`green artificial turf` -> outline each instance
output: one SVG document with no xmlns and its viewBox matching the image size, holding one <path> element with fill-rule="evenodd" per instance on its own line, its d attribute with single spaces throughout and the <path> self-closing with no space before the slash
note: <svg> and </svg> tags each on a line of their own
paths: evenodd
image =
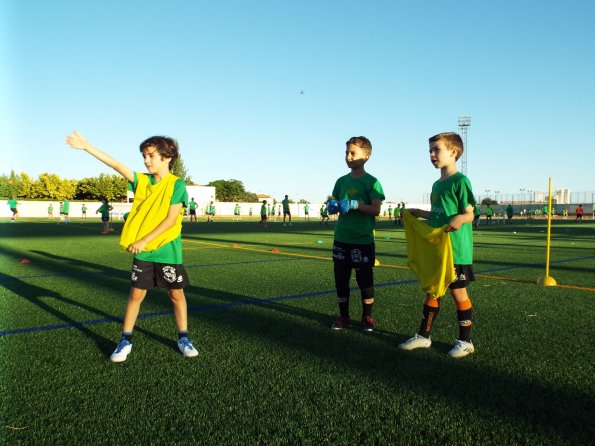
<svg viewBox="0 0 595 446">
<path fill-rule="evenodd" d="M 0 424 L 2 444 L 200 444 L 433 445 L 592 444 L 595 394 L 593 382 L 593 317 L 595 313 L 595 224 L 557 221 L 553 224 L 550 274 L 560 286 L 546 288 L 535 283 L 544 273 L 546 226 L 544 221 L 480 227 L 475 233 L 475 271 L 479 278 L 468 289 L 474 305 L 474 355 L 456 361 L 446 355 L 457 335 L 456 311 L 450 297 L 446 297 L 432 334 L 432 349 L 402 353 L 396 346 L 417 332 L 424 298 L 407 266 L 404 232 L 387 221 L 379 221 L 376 234 L 377 256 L 381 265 L 375 269 L 377 330 L 373 333 L 359 332 L 360 299 L 354 279 L 351 302 L 353 328 L 337 332 L 328 328 L 337 312 L 331 258 L 333 226 L 296 221 L 293 227 L 271 222 L 268 232 L 251 221 L 184 224 L 184 262 L 192 284 L 185 289 L 189 308 L 190 335 L 200 356 L 185 360 L 177 350 L 175 325 L 168 296 L 163 290 L 151 290 L 143 303 L 133 339 L 133 349 L 126 363 L 112 364 L 108 358 L 119 339 L 123 312 L 130 284 L 130 256 L 118 247 L 118 222 L 113 235 L 100 235 L 100 223 L 60 225 L 39 220 L 22 220 L 15 224 L 0 222 Z"/>
</svg>

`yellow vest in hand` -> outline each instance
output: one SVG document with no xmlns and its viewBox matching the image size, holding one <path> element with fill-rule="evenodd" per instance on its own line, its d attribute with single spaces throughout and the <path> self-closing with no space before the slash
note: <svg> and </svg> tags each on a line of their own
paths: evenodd
<svg viewBox="0 0 595 446">
<path fill-rule="evenodd" d="M 174 185 L 178 178 L 171 173 L 154 185 L 150 184 L 149 175 L 137 173 L 137 185 L 133 205 L 124 226 L 119 244 L 125 249 L 131 244 L 139 240 L 154 230 L 166 218 L 169 211 L 171 199 L 173 195 Z M 144 251 L 153 251 L 176 239 L 181 233 L 183 214 L 183 209 L 181 209 L 175 225 L 156 237 L 147 244 Z"/>
<path fill-rule="evenodd" d="M 410 212 L 405 211 L 403 217 L 408 257 L 408 265 L 416 275 L 423 291 L 437 298 L 443 296 L 451 283 L 456 279 L 451 242 L 449 233 L 444 232 L 444 227 L 434 228 L 413 216 Z"/>
</svg>

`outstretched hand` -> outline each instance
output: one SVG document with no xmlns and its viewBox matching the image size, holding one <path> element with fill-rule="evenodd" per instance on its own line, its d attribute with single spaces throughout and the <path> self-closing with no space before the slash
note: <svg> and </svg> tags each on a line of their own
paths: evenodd
<svg viewBox="0 0 595 446">
<path fill-rule="evenodd" d="M 87 145 L 89 144 L 85 137 L 84 136 L 80 134 L 75 130 L 72 134 L 67 136 L 66 139 L 66 143 L 71 147 L 80 150 L 84 150 Z"/>
</svg>

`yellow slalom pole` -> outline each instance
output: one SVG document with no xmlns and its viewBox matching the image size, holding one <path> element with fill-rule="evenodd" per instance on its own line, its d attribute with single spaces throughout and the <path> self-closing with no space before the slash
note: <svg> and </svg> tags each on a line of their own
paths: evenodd
<svg viewBox="0 0 595 446">
<path fill-rule="evenodd" d="M 548 203 L 548 225 L 547 229 L 546 252 L 546 267 L 545 276 L 538 279 L 537 283 L 544 286 L 557 286 L 557 282 L 553 277 L 549 276 L 550 253 L 551 239 L 551 233 L 552 207 L 552 180 L 550 176 L 549 180 Z"/>
</svg>

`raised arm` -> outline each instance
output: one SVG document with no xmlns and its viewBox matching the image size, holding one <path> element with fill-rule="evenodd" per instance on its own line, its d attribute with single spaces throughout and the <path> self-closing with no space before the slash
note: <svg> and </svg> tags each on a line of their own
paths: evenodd
<svg viewBox="0 0 595 446">
<path fill-rule="evenodd" d="M 75 131 L 72 134 L 66 137 L 66 142 L 69 146 L 78 150 L 83 150 L 90 154 L 119 173 L 127 180 L 130 182 L 134 182 L 134 172 L 129 168 L 120 162 L 112 158 L 112 157 L 98 149 L 88 142 L 84 136 Z"/>
</svg>

